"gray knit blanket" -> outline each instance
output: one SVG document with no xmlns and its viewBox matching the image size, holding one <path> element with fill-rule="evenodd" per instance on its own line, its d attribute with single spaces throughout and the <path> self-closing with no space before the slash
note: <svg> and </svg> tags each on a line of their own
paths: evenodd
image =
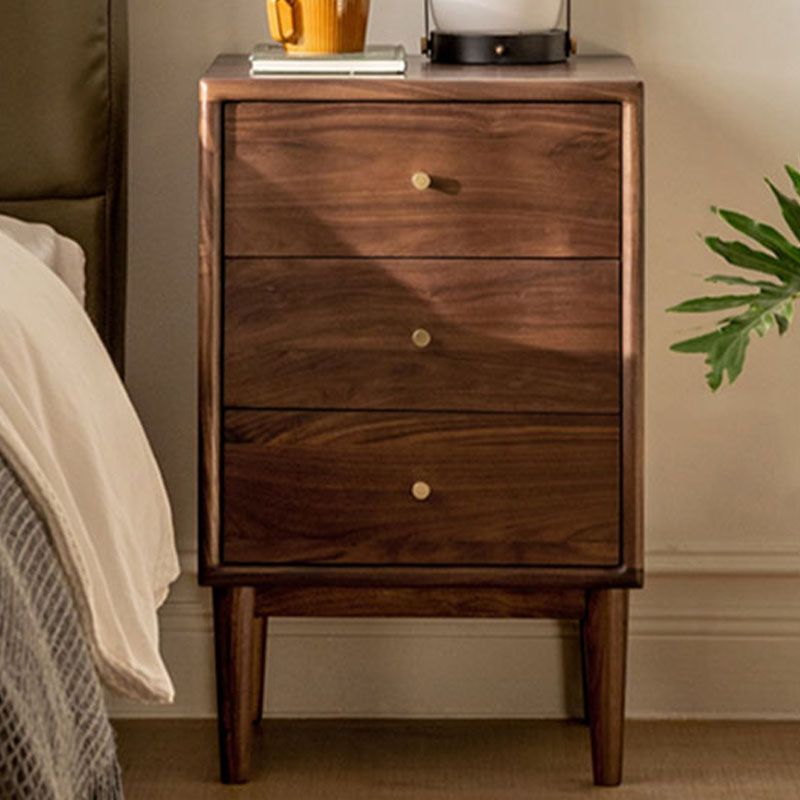
<svg viewBox="0 0 800 800">
<path fill-rule="evenodd" d="M 113 733 L 106 714 L 104 697 L 72 596 L 46 527 L 7 463 L 0 457 L 0 800 L 119 800 L 123 795 Z"/>
</svg>

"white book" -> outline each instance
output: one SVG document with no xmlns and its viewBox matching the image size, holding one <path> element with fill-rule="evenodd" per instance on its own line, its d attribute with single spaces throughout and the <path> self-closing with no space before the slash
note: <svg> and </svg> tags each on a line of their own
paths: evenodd
<svg viewBox="0 0 800 800">
<path fill-rule="evenodd" d="M 402 46 L 369 46 L 361 53 L 309 55 L 305 54 L 288 54 L 280 45 L 258 44 L 250 54 L 251 75 L 279 74 L 403 74 L 406 70 L 406 52 Z"/>
</svg>

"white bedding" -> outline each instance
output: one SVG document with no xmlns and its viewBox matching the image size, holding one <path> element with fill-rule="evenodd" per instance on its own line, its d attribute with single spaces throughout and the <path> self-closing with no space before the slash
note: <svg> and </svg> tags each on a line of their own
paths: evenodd
<svg viewBox="0 0 800 800">
<path fill-rule="evenodd" d="M 58 233 L 49 225 L 24 221 L 5 215 L 0 215 L 0 232 L 4 233 L 21 245 L 49 267 L 67 286 L 81 305 L 85 306 L 85 268 L 86 260 L 84 252 L 78 243 Z"/>
<path fill-rule="evenodd" d="M 46 264 L 0 229 L 0 449 L 26 487 L 47 522 L 72 587 L 102 680 L 110 687 L 128 696 L 150 702 L 170 702 L 175 692 L 160 654 L 156 611 L 179 572 L 170 509 L 163 482 L 141 424 L 102 343 L 79 302 Z"/>
</svg>

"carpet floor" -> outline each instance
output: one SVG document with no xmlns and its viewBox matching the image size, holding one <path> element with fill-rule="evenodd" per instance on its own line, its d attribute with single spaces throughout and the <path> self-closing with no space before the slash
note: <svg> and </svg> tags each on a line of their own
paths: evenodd
<svg viewBox="0 0 800 800">
<path fill-rule="evenodd" d="M 116 721 L 127 800 L 213 800 L 224 798 L 275 800 L 549 800 L 601 796 L 627 800 L 800 800 L 800 723 L 658 722 L 629 722 L 627 733 L 625 784 L 621 789 L 593 789 L 591 783 L 588 730 L 580 723 L 550 722 L 266 721 L 256 736 L 252 782 L 242 787 L 225 787 L 217 782 L 216 726 L 208 721 Z"/>
</svg>

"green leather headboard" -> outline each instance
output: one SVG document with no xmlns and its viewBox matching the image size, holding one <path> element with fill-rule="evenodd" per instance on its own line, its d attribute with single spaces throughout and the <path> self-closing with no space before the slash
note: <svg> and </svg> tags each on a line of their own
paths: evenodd
<svg viewBox="0 0 800 800">
<path fill-rule="evenodd" d="M 45 222 L 81 243 L 87 255 L 87 308 L 119 368 L 123 364 L 126 269 L 126 152 L 127 130 L 127 20 L 125 0 L 4 0 L 0 5 L 0 212 L 31 221 Z"/>
</svg>

